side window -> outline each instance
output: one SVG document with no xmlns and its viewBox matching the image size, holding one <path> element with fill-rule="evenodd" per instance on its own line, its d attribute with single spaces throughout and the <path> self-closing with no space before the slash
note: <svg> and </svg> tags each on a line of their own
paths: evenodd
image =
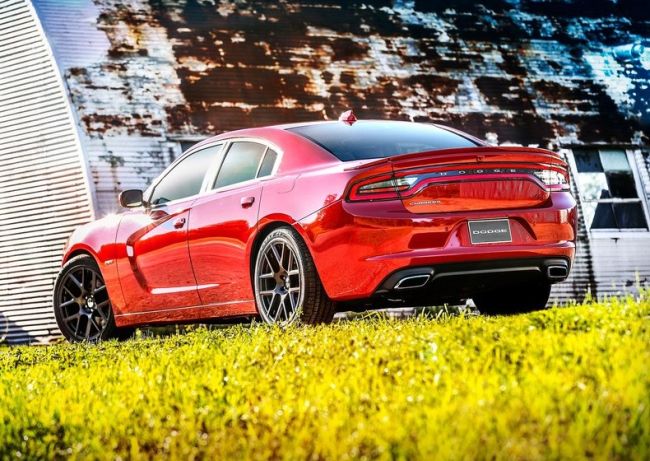
<svg viewBox="0 0 650 461">
<path fill-rule="evenodd" d="M 199 193 L 206 173 L 213 162 L 218 161 L 222 145 L 217 145 L 193 153 L 181 160 L 156 186 L 150 199 L 152 205 L 159 205 L 171 201 L 195 195 Z"/>
<path fill-rule="evenodd" d="M 269 176 L 273 171 L 274 166 L 277 159 L 278 155 L 275 151 L 269 148 L 266 152 L 258 173 L 256 177 L 262 177 Z"/>
<path fill-rule="evenodd" d="M 622 150 L 585 150 L 574 150 L 574 156 L 578 174 L 578 184 L 583 206 L 585 223 L 589 229 L 648 229 L 642 201 L 638 194 L 636 181 L 626 152 Z"/>
<path fill-rule="evenodd" d="M 245 141 L 239 141 L 232 144 L 228 151 L 218 174 L 217 178 L 213 187 L 218 188 L 245 181 L 253 179 L 256 177 L 266 146 L 255 142 Z"/>
</svg>

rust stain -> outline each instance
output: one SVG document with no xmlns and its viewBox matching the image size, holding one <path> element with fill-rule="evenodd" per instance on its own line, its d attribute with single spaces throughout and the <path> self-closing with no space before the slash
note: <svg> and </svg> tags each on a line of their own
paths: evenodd
<svg viewBox="0 0 650 461">
<path fill-rule="evenodd" d="M 110 45 L 104 60 L 88 67 L 67 69 L 66 76 L 75 105 L 90 137 L 129 134 L 151 137 L 184 134 L 205 135 L 248 126 L 316 119 L 335 119 L 341 111 L 353 107 L 360 116 L 432 121 L 455 125 L 483 138 L 493 133 L 500 142 L 547 144 L 564 140 L 575 142 L 630 142 L 631 136 L 646 142 L 650 132 L 649 64 L 616 60 L 611 50 L 622 43 L 641 42 L 650 38 L 647 14 L 634 9 L 632 1 L 576 0 L 562 3 L 562 9 L 554 2 L 485 0 L 480 3 L 462 0 L 445 3 L 401 0 L 366 3 L 330 0 L 316 2 L 202 1 L 135 0 L 127 4 L 114 0 L 94 0 L 99 13 L 96 27 L 105 33 Z"/>
</svg>

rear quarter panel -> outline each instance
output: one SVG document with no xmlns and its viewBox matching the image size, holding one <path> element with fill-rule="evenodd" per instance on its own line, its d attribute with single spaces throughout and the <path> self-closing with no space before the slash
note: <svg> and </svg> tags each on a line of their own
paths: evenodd
<svg viewBox="0 0 650 461">
<path fill-rule="evenodd" d="M 262 232 L 266 226 L 273 223 L 282 222 L 292 226 L 301 236 L 308 246 L 326 291 L 330 296 L 339 295 L 341 291 L 347 291 L 330 281 L 337 280 L 346 285 L 349 281 L 341 281 L 337 266 L 355 261 L 352 256 L 356 250 L 354 242 L 346 239 L 350 237 L 349 231 L 359 224 L 353 222 L 352 216 L 344 212 L 342 206 L 349 185 L 357 176 L 367 174 L 368 170 L 363 166 L 368 161 L 356 162 L 342 162 L 335 160 L 331 165 L 273 179 L 264 183 L 259 215 L 259 225 L 258 232 Z M 380 168 L 374 167 L 371 174 L 382 174 L 390 171 L 390 164 Z M 249 256 L 253 261 L 252 245 L 249 249 Z M 344 258 L 345 254 L 351 258 Z"/>
</svg>

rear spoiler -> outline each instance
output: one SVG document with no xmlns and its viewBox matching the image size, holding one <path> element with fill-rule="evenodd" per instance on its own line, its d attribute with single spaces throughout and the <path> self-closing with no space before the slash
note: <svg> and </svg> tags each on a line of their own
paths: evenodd
<svg viewBox="0 0 650 461">
<path fill-rule="evenodd" d="M 366 163 L 358 164 L 345 169 L 349 171 L 360 170 L 385 164 L 403 164 L 413 162 L 424 159 L 431 156 L 435 156 L 437 161 L 455 163 L 480 163 L 488 158 L 506 154 L 514 155 L 521 154 L 521 161 L 526 161 L 528 156 L 533 155 L 537 157 L 538 162 L 542 157 L 546 163 L 566 168 L 568 164 L 556 153 L 545 149 L 529 147 L 509 146 L 478 146 L 474 147 L 468 147 L 426 151 L 414 153 L 403 154 L 379 159 Z"/>
</svg>

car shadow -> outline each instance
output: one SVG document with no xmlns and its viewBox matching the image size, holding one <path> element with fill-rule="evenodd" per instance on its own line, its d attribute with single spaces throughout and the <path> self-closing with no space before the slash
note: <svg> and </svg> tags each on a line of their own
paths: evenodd
<svg viewBox="0 0 650 461">
<path fill-rule="evenodd" d="M 478 312 L 473 307 L 465 305 L 443 305 L 441 306 L 411 307 L 403 307 L 369 310 L 358 312 L 353 311 L 337 313 L 334 319 L 335 322 L 357 321 L 361 320 L 380 319 L 405 319 L 416 318 L 439 319 L 452 316 L 463 315 L 478 315 Z"/>
<path fill-rule="evenodd" d="M 459 305 L 442 305 L 444 306 L 412 307 L 377 309 L 371 309 L 359 312 L 349 311 L 337 313 L 333 319 L 333 323 L 380 320 L 403 320 L 415 318 L 438 319 L 462 315 L 469 316 L 481 315 L 473 306 Z M 179 335 L 183 335 L 201 328 L 206 328 L 211 330 L 232 328 L 236 326 L 246 328 L 256 327 L 265 325 L 260 318 L 240 317 L 228 319 L 216 319 L 211 322 L 203 322 L 143 327 L 137 329 L 136 338 L 162 338 Z"/>
</svg>

